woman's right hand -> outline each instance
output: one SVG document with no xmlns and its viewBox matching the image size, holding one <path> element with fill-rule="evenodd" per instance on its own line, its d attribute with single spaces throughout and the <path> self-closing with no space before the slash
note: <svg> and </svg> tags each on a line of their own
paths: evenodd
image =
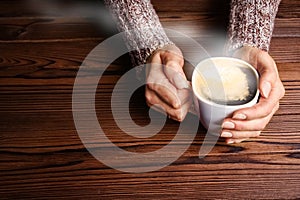
<svg viewBox="0 0 300 200">
<path fill-rule="evenodd" d="M 249 63 L 256 68 L 260 75 L 259 88 L 261 95 L 259 102 L 255 105 L 249 108 L 245 108 L 237 111 L 233 113 L 233 117 L 225 119 L 223 126 L 223 135 L 226 139 L 227 143 L 238 143 L 246 139 L 259 136 L 263 130 L 267 125 L 279 107 L 279 103 L 280 99 L 284 96 L 285 90 L 281 80 L 280 79 L 275 61 L 273 59 L 268 53 L 264 51 L 254 47 L 244 46 L 236 51 L 233 56 L 244 60 Z"/>
<path fill-rule="evenodd" d="M 190 84 L 187 80 L 183 70 L 184 61 L 181 50 L 177 46 L 173 45 L 167 45 L 162 48 L 155 51 L 148 59 L 148 63 L 150 63 L 150 67 L 147 68 L 146 73 L 147 85 L 145 93 L 146 100 L 148 105 L 154 109 L 159 111 L 164 110 L 169 117 L 177 121 L 183 121 L 189 109 L 192 102 Z"/>
</svg>

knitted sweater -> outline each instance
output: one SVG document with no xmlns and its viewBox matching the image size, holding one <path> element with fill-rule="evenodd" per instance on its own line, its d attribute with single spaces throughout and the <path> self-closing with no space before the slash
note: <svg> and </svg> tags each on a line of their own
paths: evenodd
<svg viewBox="0 0 300 200">
<path fill-rule="evenodd" d="M 144 64 L 148 56 L 156 49 L 168 44 L 172 44 L 172 43 L 164 31 L 157 15 L 150 1 L 151 0 L 104 0 L 105 4 L 110 10 L 117 23 L 118 29 L 125 32 L 125 36 L 126 44 L 130 47 L 138 50 L 131 53 L 133 65 L 136 66 Z M 273 29 L 275 17 L 279 6 L 280 0 L 232 0 L 228 33 L 228 42 L 226 47 L 229 52 L 246 45 L 254 46 L 268 52 Z M 139 49 L 140 46 L 148 48 Z M 133 32 L 128 30 L 134 30 Z"/>
<path fill-rule="evenodd" d="M 281 0 L 231 0 L 231 9 L 229 25 L 228 32 L 228 51 L 231 51 L 241 47 L 244 45 L 248 45 L 256 47 L 265 51 L 269 51 L 270 40 L 271 40 L 274 24 L 275 19 L 279 5 Z"/>
</svg>

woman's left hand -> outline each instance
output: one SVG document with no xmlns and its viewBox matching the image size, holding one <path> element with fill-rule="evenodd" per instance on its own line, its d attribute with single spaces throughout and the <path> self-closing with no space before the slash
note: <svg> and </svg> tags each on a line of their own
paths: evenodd
<svg viewBox="0 0 300 200">
<path fill-rule="evenodd" d="M 261 96 L 258 103 L 252 107 L 248 108 L 241 109 L 233 113 L 232 118 L 226 118 L 222 125 L 222 130 L 221 137 L 224 137 L 227 143 L 238 143 L 250 138 L 259 136 L 261 132 L 266 126 L 269 122 L 274 114 L 279 108 L 279 100 L 285 95 L 285 90 L 279 76 L 276 65 L 272 57 L 266 52 L 254 47 L 244 46 L 236 51 L 233 55 L 234 57 L 242 59 L 249 63 L 256 68 L 260 75 L 259 89 Z"/>
</svg>

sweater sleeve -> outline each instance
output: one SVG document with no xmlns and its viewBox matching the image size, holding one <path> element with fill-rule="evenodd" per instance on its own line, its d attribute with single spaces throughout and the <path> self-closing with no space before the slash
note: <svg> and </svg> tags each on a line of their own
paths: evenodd
<svg viewBox="0 0 300 200">
<path fill-rule="evenodd" d="M 136 51 L 130 53 L 132 61 L 133 66 L 138 66 L 145 63 L 148 56 L 150 56 L 153 51 L 168 44 L 172 44 L 172 43 L 167 36 L 152 5 L 150 1 L 151 0 L 104 0 L 105 4 L 111 12 L 116 22 L 119 31 L 124 31 L 125 35 L 125 41 L 127 46 L 131 48 L 136 49 Z M 145 47 L 147 48 L 140 48 Z"/>
<path fill-rule="evenodd" d="M 228 38 L 227 51 L 231 52 L 245 45 L 253 46 L 265 51 L 269 51 L 270 40 L 271 40 L 274 24 L 275 19 L 280 1 L 281 0 L 231 0 L 231 9 L 229 25 L 228 32 Z"/>
</svg>

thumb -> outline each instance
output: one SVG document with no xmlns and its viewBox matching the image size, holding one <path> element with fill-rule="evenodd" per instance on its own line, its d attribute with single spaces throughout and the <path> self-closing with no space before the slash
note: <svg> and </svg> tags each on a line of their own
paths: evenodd
<svg viewBox="0 0 300 200">
<path fill-rule="evenodd" d="M 189 88 L 189 85 L 185 75 L 183 71 L 183 59 L 181 58 L 175 58 L 178 56 L 175 56 L 168 59 L 165 59 L 165 63 L 164 71 L 169 81 L 178 89 L 185 89 Z"/>
<path fill-rule="evenodd" d="M 278 75 L 277 68 L 277 67 L 273 59 L 270 57 L 266 55 L 265 57 L 261 59 L 261 62 L 257 63 L 257 69 L 260 75 L 259 88 L 263 97 L 268 98 L 273 87 L 277 79 L 277 73 Z"/>
</svg>

